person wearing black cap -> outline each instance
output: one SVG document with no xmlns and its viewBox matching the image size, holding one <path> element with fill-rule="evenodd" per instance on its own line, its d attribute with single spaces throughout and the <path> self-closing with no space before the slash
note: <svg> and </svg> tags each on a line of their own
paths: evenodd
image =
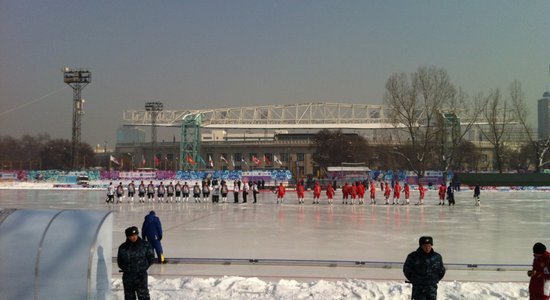
<svg viewBox="0 0 550 300">
<path fill-rule="evenodd" d="M 137 227 L 133 226 L 125 229 L 126 241 L 118 247 L 117 262 L 120 269 L 123 274 L 122 278 L 124 290 L 125 299 L 136 299 L 136 294 L 138 299 L 143 300 L 149 300 L 150 298 L 148 286 L 148 278 L 147 269 L 154 263 L 154 253 L 149 243 L 142 240 L 139 236 L 139 232 Z"/>
<path fill-rule="evenodd" d="M 533 250 L 534 259 L 533 261 L 532 270 L 528 271 L 528 276 L 530 277 L 529 290 L 530 300 L 546 300 L 550 299 L 550 253 L 546 250 L 546 246 L 540 242 L 534 243 Z"/>
<path fill-rule="evenodd" d="M 403 269 L 404 274 L 407 279 L 412 285 L 412 299 L 421 300 L 435 300 L 437 297 L 437 284 L 445 275 L 445 269 L 441 255 L 433 250 L 433 239 L 429 236 L 422 236 L 419 240 L 419 248 L 408 255 L 404 264 Z"/>
</svg>

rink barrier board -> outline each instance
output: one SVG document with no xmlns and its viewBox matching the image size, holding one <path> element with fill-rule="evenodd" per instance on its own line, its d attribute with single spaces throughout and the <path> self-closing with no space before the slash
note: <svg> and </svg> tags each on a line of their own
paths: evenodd
<svg viewBox="0 0 550 300">
<path fill-rule="evenodd" d="M 274 266 L 292 266 L 315 267 L 369 268 L 390 269 L 402 269 L 404 262 L 373 261 L 349 260 L 307 260 L 285 259 L 260 259 L 252 258 L 248 259 L 236 258 L 165 258 L 168 264 L 195 264 L 218 265 L 251 265 Z M 445 263 L 446 270 L 465 270 L 488 271 L 522 271 L 530 269 L 532 265 L 524 264 L 485 264 L 451 263 Z M 116 262 L 117 257 L 113 257 L 113 262 Z"/>
</svg>

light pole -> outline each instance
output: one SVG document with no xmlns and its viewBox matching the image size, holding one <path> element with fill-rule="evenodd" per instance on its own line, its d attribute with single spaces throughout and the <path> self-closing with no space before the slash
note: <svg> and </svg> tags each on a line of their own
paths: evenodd
<svg viewBox="0 0 550 300">
<path fill-rule="evenodd" d="M 64 82 L 70 86 L 73 90 L 73 108 L 72 131 L 71 163 L 71 168 L 74 170 L 79 169 L 80 144 L 81 142 L 81 117 L 84 113 L 83 106 L 84 101 L 81 97 L 81 92 L 83 88 L 91 82 L 91 72 L 85 69 L 75 69 L 67 67 L 63 69 L 64 77 Z"/>
<path fill-rule="evenodd" d="M 151 116 L 151 121 L 152 127 L 151 138 L 152 160 L 151 159 L 152 167 L 153 168 L 155 168 L 155 159 L 156 153 L 155 153 L 157 134 L 156 125 L 156 121 L 159 111 L 160 113 L 163 109 L 163 103 L 159 102 L 147 102 L 146 101 L 145 106 L 146 111 L 150 112 Z"/>
</svg>

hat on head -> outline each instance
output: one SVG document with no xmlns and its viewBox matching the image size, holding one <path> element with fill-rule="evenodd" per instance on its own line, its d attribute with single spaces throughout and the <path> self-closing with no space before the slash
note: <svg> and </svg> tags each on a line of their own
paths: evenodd
<svg viewBox="0 0 550 300">
<path fill-rule="evenodd" d="M 422 236 L 419 240 L 419 245 L 421 246 L 425 244 L 429 244 L 433 245 L 433 238 L 429 236 Z"/>
<path fill-rule="evenodd" d="M 134 226 L 127 228 L 125 231 L 126 236 L 128 237 L 132 235 L 138 235 L 139 233 L 138 228 Z"/>
<path fill-rule="evenodd" d="M 536 254 L 543 254 L 546 250 L 547 249 L 545 245 L 539 242 L 538 242 L 534 244 L 533 249 L 533 253 Z"/>
</svg>

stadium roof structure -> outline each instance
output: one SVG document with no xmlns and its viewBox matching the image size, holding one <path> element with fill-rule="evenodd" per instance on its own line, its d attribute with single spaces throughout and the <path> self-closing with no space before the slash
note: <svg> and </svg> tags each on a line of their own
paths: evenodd
<svg viewBox="0 0 550 300">
<path fill-rule="evenodd" d="M 385 111 L 386 107 L 382 105 L 333 103 L 304 103 L 300 104 L 270 105 L 262 106 L 194 110 L 164 110 L 158 113 L 156 119 L 156 126 L 173 127 L 180 127 L 183 121 L 193 116 L 201 115 L 201 128 L 220 129 L 321 129 L 325 128 L 338 129 L 362 129 L 395 128 Z M 153 123 L 151 113 L 144 111 L 125 111 L 122 116 L 126 126 L 149 126 Z"/>
</svg>

